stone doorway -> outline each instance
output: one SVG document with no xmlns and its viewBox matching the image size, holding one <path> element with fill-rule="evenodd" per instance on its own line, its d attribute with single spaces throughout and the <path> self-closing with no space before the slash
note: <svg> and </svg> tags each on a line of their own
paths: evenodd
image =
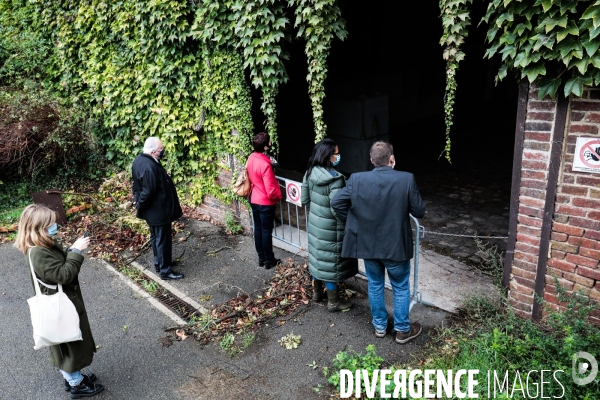
<svg viewBox="0 0 600 400">
<path fill-rule="evenodd" d="M 474 5 L 473 22 L 465 48 L 466 57 L 458 74 L 459 85 L 452 136 L 452 165 L 440 157 L 444 144 L 444 125 L 443 100 L 445 84 L 444 63 L 439 39 L 441 31 L 438 3 L 383 1 L 367 5 L 363 0 L 349 0 L 339 4 L 350 35 L 345 42 L 335 41 L 330 56 L 324 110 L 329 133 L 339 142 L 342 155 L 341 171 L 347 174 L 369 168 L 367 148 L 376 139 L 390 140 L 395 148 L 398 169 L 414 173 L 429 211 L 423 222 L 428 230 L 442 233 L 496 236 L 507 236 L 512 162 L 518 88 L 516 81 L 506 78 L 498 87 L 493 84 L 498 64 L 497 60 L 484 60 L 485 44 L 485 27 L 476 27 L 485 8 L 481 5 Z M 288 47 L 291 57 L 287 66 L 291 81 L 282 86 L 277 100 L 280 146 L 278 175 L 302 176 L 315 141 L 306 79 L 306 59 L 302 42 L 296 41 Z M 426 235 L 425 245 L 437 251 L 473 265 L 479 262 L 478 250 L 473 238 Z M 420 18 L 422 28 L 414 33 L 411 24 L 402 24 L 403 19 Z M 348 121 L 358 112 L 367 115 L 353 127 Z M 504 250 L 506 241 L 495 239 L 488 242 Z"/>
</svg>

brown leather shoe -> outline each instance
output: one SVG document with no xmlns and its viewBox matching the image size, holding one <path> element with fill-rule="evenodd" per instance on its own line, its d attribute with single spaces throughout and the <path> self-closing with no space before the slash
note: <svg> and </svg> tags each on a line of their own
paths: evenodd
<svg viewBox="0 0 600 400">
<path fill-rule="evenodd" d="M 404 344 L 420 335 L 422 331 L 422 326 L 418 323 L 415 323 L 411 324 L 410 329 L 408 332 L 398 332 L 397 331 L 395 340 L 397 343 Z"/>
</svg>

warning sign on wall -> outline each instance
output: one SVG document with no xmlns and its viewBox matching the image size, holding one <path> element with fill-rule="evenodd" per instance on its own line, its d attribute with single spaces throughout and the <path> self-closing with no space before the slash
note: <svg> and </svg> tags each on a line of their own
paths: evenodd
<svg viewBox="0 0 600 400">
<path fill-rule="evenodd" d="M 301 183 L 296 181 L 285 180 L 286 188 L 286 193 L 287 201 L 294 204 L 301 206 L 302 205 L 301 200 Z"/>
<path fill-rule="evenodd" d="M 590 138 L 578 137 L 577 140 L 573 164 L 572 171 L 588 172 L 593 173 L 600 173 L 600 138 Z"/>
</svg>

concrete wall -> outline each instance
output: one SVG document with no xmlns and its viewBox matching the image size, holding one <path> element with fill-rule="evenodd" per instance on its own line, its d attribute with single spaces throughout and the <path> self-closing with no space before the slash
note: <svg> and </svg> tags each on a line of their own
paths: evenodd
<svg viewBox="0 0 600 400">
<path fill-rule="evenodd" d="M 509 291 L 509 300 L 514 309 L 523 316 L 532 317 L 536 275 L 544 274 L 543 299 L 555 309 L 562 307 L 556 296 L 555 278 L 568 292 L 579 291 L 600 304 L 600 174 L 573 172 L 572 167 L 577 137 L 600 137 L 600 89 L 586 89 L 582 97 L 569 99 L 558 174 L 556 195 L 554 199 L 548 199 L 547 194 L 550 169 L 550 153 L 553 141 L 561 140 L 562 132 L 555 130 L 557 118 L 557 102 L 549 98 L 538 100 L 538 88 L 532 85 L 528 96 L 523 149 L 516 240 Z M 546 265 L 538 266 L 545 202 L 553 201 L 553 213 L 551 217 L 551 233 Z M 592 323 L 600 324 L 600 313 L 596 312 L 591 318 Z"/>
</svg>

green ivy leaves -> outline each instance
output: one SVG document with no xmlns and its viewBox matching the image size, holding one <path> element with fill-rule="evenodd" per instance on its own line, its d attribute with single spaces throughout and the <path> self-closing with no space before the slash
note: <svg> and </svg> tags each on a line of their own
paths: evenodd
<svg viewBox="0 0 600 400">
<path fill-rule="evenodd" d="M 313 114 L 313 120 L 315 128 L 315 144 L 326 137 L 326 125 L 323 120 L 323 109 L 322 104 L 325 97 L 324 83 L 328 70 L 326 61 L 329 54 L 334 37 L 344 40 L 347 35 L 345 27 L 345 20 L 341 18 L 341 11 L 334 0 L 288 0 L 290 5 L 296 4 L 295 14 L 296 16 L 295 25 L 298 29 L 298 35 L 306 40 L 305 52 L 308 58 L 308 69 L 307 80 L 309 84 L 309 92 Z"/>
<path fill-rule="evenodd" d="M 455 92 L 457 87 L 456 74 L 459 62 L 465 58 L 464 52 L 460 48 L 468 34 L 467 28 L 470 24 L 470 19 L 468 5 L 472 4 L 472 0 L 440 0 L 439 5 L 441 13 L 443 32 L 440 43 L 444 48 L 443 57 L 446 61 L 446 84 L 444 102 L 445 122 L 446 128 L 445 137 L 446 139 L 444 151 L 445 158 L 450 162 L 451 160 L 450 154 L 451 146 L 450 131 L 453 124 L 453 108 L 455 101 Z M 487 34 L 493 38 L 497 34 L 497 30 Z M 510 18 L 510 16 L 504 16 L 503 19 Z"/>
<path fill-rule="evenodd" d="M 25 28 L 39 35 L 41 41 L 56 44 L 47 51 L 50 55 L 46 68 L 47 84 L 67 97 L 71 96 L 83 101 L 98 117 L 105 128 L 101 141 L 107 148 L 107 156 L 121 168 L 126 168 L 141 148 L 142 142 L 149 135 L 161 136 L 169 156 L 165 164 L 178 184 L 186 184 L 193 201 L 199 202 L 205 194 L 210 194 L 222 200 L 233 200 L 231 192 L 216 183 L 223 154 L 233 154 L 243 161 L 250 150 L 250 139 L 254 130 L 250 113 L 252 106 L 245 70 L 249 71 L 251 84 L 263 91 L 261 109 L 266 117 L 266 127 L 276 144 L 277 134 L 275 99 L 280 85 L 289 79 L 283 63 L 288 57 L 283 48 L 292 28 L 287 16 L 291 14 L 285 6 L 294 7 L 299 36 L 307 41 L 309 93 L 313 107 L 316 135 L 319 140 L 325 135 L 322 106 L 327 69 L 326 60 L 334 36 L 343 39 L 347 33 L 335 0 L 209 0 L 183 1 L 165 0 L 114 2 L 98 0 L 0 0 L 1 17 L 11 16 L 1 6 L 9 2 L 25 14 L 10 21 L 34 21 Z"/>
<path fill-rule="evenodd" d="M 276 115 L 275 98 L 280 84 L 287 82 L 288 76 L 282 61 L 288 59 L 287 53 L 283 52 L 282 45 L 287 36 L 286 31 L 289 21 L 286 17 L 283 6 L 279 0 L 238 0 L 233 3 L 232 10 L 234 12 L 235 32 L 239 39 L 236 46 L 242 49 L 244 58 L 244 67 L 249 67 L 253 86 L 262 88 L 263 100 L 261 108 L 266 117 L 266 127 L 275 142 L 277 137 L 276 124 Z"/>
<path fill-rule="evenodd" d="M 600 46 L 600 3 L 580 0 L 564 0 L 559 2 L 548 0 L 538 0 L 534 2 L 493 0 L 489 5 L 483 21 L 490 24 L 487 40 L 490 44 L 485 57 L 491 57 L 495 54 L 501 54 L 504 63 L 497 76 L 497 80 L 503 79 L 508 70 L 520 71 L 521 78 L 526 78 L 531 82 L 539 79 L 540 87 L 539 98 L 548 95 L 554 98 L 560 86 L 564 84 L 564 95 L 582 96 L 584 85 L 596 85 L 600 83 L 597 72 L 600 65 L 598 50 Z"/>
<path fill-rule="evenodd" d="M 216 182 L 219 171 L 218 158 L 223 153 L 234 154 L 242 158 L 250 152 L 250 139 L 253 129 L 249 88 L 245 79 L 242 55 L 235 49 L 221 50 L 212 43 L 218 40 L 195 33 L 192 25 L 199 25 L 194 18 L 201 14 L 193 3 L 162 0 L 122 2 L 85 1 L 68 3 L 65 9 L 62 4 L 43 0 L 32 0 L 42 17 L 46 33 L 60 44 L 55 50 L 56 86 L 67 93 L 83 95 L 109 130 L 102 140 L 108 149 L 108 157 L 124 169 L 141 149 L 142 141 L 150 135 L 160 136 L 164 141 L 167 153 L 166 167 L 180 187 L 186 186 L 193 202 L 201 202 L 204 195 L 210 194 L 224 201 L 232 200 L 233 196 Z M 224 30 L 228 26 L 214 23 Z"/>
<path fill-rule="evenodd" d="M 204 41 L 220 48 L 238 48 L 243 52 L 244 67 L 249 69 L 252 83 L 256 88 L 261 88 L 263 97 L 261 108 L 266 117 L 266 127 L 276 144 L 276 110 L 275 99 L 280 85 L 289 79 L 283 63 L 289 56 L 283 49 L 284 42 L 290 40 L 289 36 L 290 24 L 282 1 L 272 0 L 230 0 L 226 1 L 202 0 L 202 6 L 197 9 L 192 34 Z M 333 39 L 337 37 L 342 40 L 346 37 L 345 22 L 341 17 L 341 12 L 335 0 L 287 0 L 288 7 L 293 8 L 295 16 L 294 26 L 298 29 L 297 36 L 306 40 L 305 51 L 308 57 L 308 70 L 307 77 L 315 127 L 316 142 L 320 140 L 326 135 L 326 126 L 323 121 L 322 103 L 325 96 L 324 84 L 327 74 L 327 59 Z"/>
</svg>

